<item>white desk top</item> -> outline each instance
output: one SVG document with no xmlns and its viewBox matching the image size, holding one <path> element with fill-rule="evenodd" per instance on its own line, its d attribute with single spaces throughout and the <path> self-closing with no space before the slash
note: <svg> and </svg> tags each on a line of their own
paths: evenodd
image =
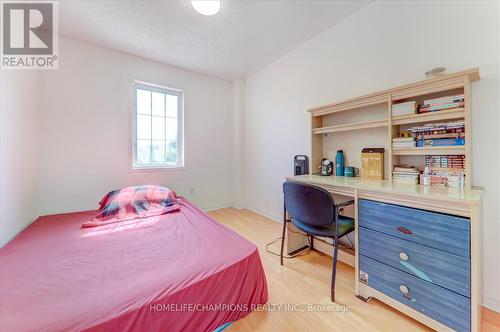
<svg viewBox="0 0 500 332">
<path fill-rule="evenodd" d="M 481 200 L 483 192 L 483 188 L 475 187 L 468 189 L 417 185 L 392 183 L 387 180 L 364 180 L 360 177 L 327 176 L 313 175 L 301 175 L 297 176 L 286 177 L 288 181 L 301 182 L 324 187 L 338 187 L 354 189 L 387 193 L 408 196 L 432 198 L 439 200 L 450 200 L 466 202 L 470 204 L 479 204 Z"/>
</svg>

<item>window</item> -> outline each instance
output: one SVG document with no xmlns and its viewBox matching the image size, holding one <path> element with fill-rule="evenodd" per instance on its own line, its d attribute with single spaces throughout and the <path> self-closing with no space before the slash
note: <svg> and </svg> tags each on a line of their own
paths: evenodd
<svg viewBox="0 0 500 332">
<path fill-rule="evenodd" d="M 178 90 L 170 89 L 142 83 L 134 83 L 133 124 L 133 169 L 156 168 L 175 168 L 184 166 L 183 153 L 183 93 Z"/>
</svg>

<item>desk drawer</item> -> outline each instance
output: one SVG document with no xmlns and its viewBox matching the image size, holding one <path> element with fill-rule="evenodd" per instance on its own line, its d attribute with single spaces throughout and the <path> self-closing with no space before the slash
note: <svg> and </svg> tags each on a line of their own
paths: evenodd
<svg viewBox="0 0 500 332">
<path fill-rule="evenodd" d="M 363 255 L 359 255 L 360 263 L 360 276 L 365 276 L 365 283 L 392 298 L 458 331 L 470 331 L 470 299 L 451 291 L 432 284 L 369 258 Z"/>
<path fill-rule="evenodd" d="M 464 257 L 470 258 L 470 224 L 469 219 L 465 218 L 395 205 L 362 199 L 359 200 L 358 221 L 359 226 L 374 230 L 403 239 L 427 246 Z"/>
<path fill-rule="evenodd" d="M 470 259 L 441 251 L 404 240 L 362 227 L 358 227 L 360 253 L 366 256 L 427 281 L 458 293 L 470 298 Z"/>
</svg>

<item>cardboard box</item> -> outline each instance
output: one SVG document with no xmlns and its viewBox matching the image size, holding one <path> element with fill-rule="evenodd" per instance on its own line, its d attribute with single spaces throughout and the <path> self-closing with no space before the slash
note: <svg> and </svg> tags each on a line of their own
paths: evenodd
<svg viewBox="0 0 500 332">
<path fill-rule="evenodd" d="M 366 148 L 362 150 L 361 167 L 361 177 L 364 179 L 384 179 L 384 148 Z"/>
</svg>

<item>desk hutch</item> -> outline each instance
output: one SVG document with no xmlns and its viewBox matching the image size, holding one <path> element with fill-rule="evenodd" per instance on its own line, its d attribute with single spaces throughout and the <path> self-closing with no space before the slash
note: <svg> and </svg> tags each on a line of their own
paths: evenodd
<svg viewBox="0 0 500 332">
<path fill-rule="evenodd" d="M 385 180 L 366 180 L 356 177 L 321 176 L 313 174 L 290 177 L 286 181 L 297 181 L 317 185 L 330 191 L 337 201 L 347 197 L 356 199 L 352 213 L 355 220 L 355 251 L 345 251 L 338 259 L 354 266 L 356 275 L 355 290 L 357 296 L 364 300 L 374 297 L 437 330 L 479 331 L 481 319 L 480 299 L 482 292 L 481 261 L 481 205 L 483 189 L 472 187 L 471 156 L 471 83 L 480 79 L 477 68 L 434 78 L 311 109 L 311 173 L 315 173 L 323 158 L 332 159 L 336 149 L 344 149 L 349 165 L 360 167 L 361 147 L 384 147 L 386 152 L 385 163 Z M 392 165 L 407 163 L 422 165 L 425 155 L 465 155 L 465 188 L 454 188 L 392 183 Z M 463 120 L 465 124 L 465 146 L 397 148 L 392 147 L 392 139 L 409 127 L 421 124 L 444 122 L 450 120 Z M 464 94 L 464 107 L 424 114 L 392 116 L 392 104 L 413 100 L 419 101 L 453 94 Z M 290 252 L 308 243 L 294 232 L 287 232 L 287 245 Z M 323 251 L 331 253 L 331 247 L 323 243 Z"/>
</svg>

